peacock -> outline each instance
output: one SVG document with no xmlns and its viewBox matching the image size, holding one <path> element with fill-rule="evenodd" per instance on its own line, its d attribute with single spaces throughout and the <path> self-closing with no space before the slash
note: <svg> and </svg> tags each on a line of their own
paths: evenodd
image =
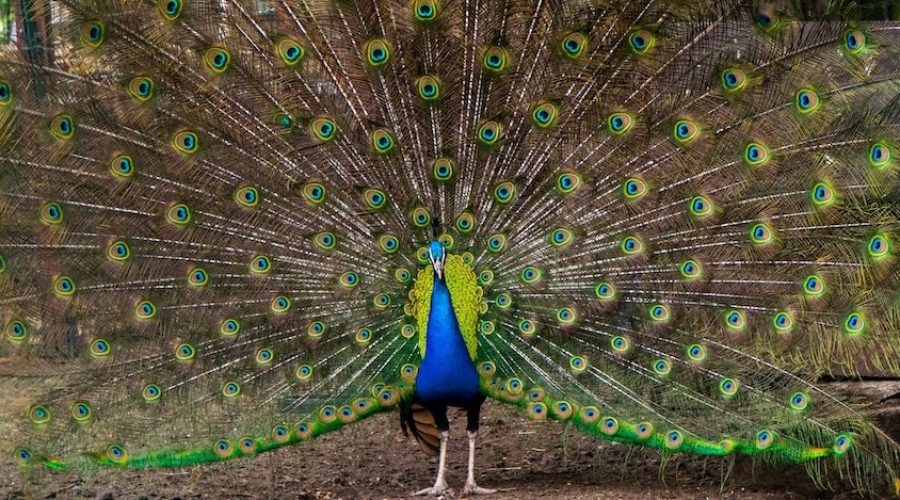
<svg viewBox="0 0 900 500">
<path fill-rule="evenodd" d="M 801 464 L 823 489 L 837 477 L 872 495 L 888 494 L 900 483 L 900 444 L 858 406 L 823 380 L 900 374 L 900 190 L 900 25 L 859 21 L 856 5 L 834 6 L 826 20 L 802 21 L 794 3 L 745 0 L 37 0 L 18 3 L 17 43 L 0 51 L 0 377 L 29 391 L 1 440 L 5 456 L 25 471 L 181 467 L 248 457 L 302 443 L 389 410 L 423 450 L 439 457 L 436 483 L 419 494 L 447 495 L 448 406 L 466 410 L 469 458 L 464 494 L 492 493 L 475 482 L 475 460 L 481 408 L 486 398 L 515 407 L 525 419 L 552 420 L 611 443 L 710 457 L 745 456 L 764 464 Z"/>
</svg>

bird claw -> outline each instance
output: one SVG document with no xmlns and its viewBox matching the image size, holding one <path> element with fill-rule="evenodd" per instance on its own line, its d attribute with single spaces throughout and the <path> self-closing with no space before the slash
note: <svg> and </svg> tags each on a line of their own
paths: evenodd
<svg viewBox="0 0 900 500">
<path fill-rule="evenodd" d="M 493 489 L 483 488 L 479 486 L 476 483 L 472 482 L 466 484 L 463 490 L 463 496 L 486 495 L 497 493 L 498 491 L 497 489 Z"/>
<path fill-rule="evenodd" d="M 436 484 L 432 487 L 423 489 L 413 493 L 413 496 L 422 496 L 441 497 L 445 497 L 452 496 L 452 490 L 445 484 Z"/>
</svg>

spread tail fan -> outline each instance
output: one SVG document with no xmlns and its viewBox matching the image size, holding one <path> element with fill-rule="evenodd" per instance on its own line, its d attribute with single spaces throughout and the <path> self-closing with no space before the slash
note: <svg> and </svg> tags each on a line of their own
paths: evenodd
<svg viewBox="0 0 900 500">
<path fill-rule="evenodd" d="M 819 384 L 822 376 L 900 375 L 897 172 L 900 141 L 900 28 L 895 24 L 853 21 L 851 9 L 823 22 L 796 22 L 788 5 L 735 1 L 671 1 L 269 0 L 60 0 L 52 2 L 52 25 L 22 38 L 26 51 L 3 46 L 0 58 L 0 312 L 2 372 L 35 390 L 13 432 L 1 439 L 21 465 L 58 468 L 183 466 L 249 456 L 310 439 L 412 401 L 430 319 L 431 295 L 445 276 L 457 324 L 479 376 L 480 394 L 517 406 L 527 418 L 560 420 L 597 438 L 676 453 L 750 455 L 767 463 L 804 463 L 815 480 L 834 472 L 870 492 L 891 491 L 900 466 L 899 445 L 848 401 Z M 413 411 L 413 433 L 432 452 L 440 447 L 433 417 Z M 445 262 L 428 249 L 434 239 L 447 251 Z"/>
</svg>

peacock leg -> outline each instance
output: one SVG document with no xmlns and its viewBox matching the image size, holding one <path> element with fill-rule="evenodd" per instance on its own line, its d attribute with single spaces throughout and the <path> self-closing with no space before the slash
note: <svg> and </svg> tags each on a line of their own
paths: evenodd
<svg viewBox="0 0 900 500">
<path fill-rule="evenodd" d="M 463 491 L 463 495 L 483 495 L 496 493 L 497 489 L 489 489 L 478 486 L 475 481 L 475 457 L 476 439 L 478 434 L 477 430 L 473 431 L 468 431 L 469 450 L 468 467 L 468 473 L 466 483 Z"/>
<path fill-rule="evenodd" d="M 424 489 L 419 491 L 414 494 L 416 496 L 440 496 L 449 494 L 450 491 L 446 482 L 445 476 L 447 444 L 449 436 L 449 431 L 445 430 L 441 430 L 439 434 L 440 442 L 440 448 L 438 472 L 434 487 Z"/>
</svg>

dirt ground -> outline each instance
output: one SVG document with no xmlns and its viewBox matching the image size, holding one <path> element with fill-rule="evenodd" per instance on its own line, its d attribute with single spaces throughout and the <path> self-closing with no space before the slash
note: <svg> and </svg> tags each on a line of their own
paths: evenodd
<svg viewBox="0 0 900 500">
<path fill-rule="evenodd" d="M 396 414 L 383 414 L 302 445 L 272 452 L 253 459 L 183 470 L 101 471 L 87 477 L 43 470 L 26 479 L 9 460 L 0 460 L 0 499 L 36 498 L 163 499 L 233 498 L 312 499 L 402 498 L 433 483 L 436 463 L 421 453 L 413 442 L 402 436 Z M 659 452 L 609 444 L 569 431 L 556 422 L 528 422 L 511 409 L 487 402 L 483 412 L 483 429 L 477 457 L 479 484 L 505 490 L 489 499 L 556 498 L 581 499 L 733 498 L 766 499 L 799 498 L 852 498 L 856 495 L 846 490 L 831 494 L 816 490 L 802 468 L 753 468 L 749 461 L 737 461 L 727 479 L 722 481 L 731 460 L 682 457 L 661 465 Z M 459 494 L 465 479 L 467 450 L 464 413 L 453 419 L 449 452 L 449 483 Z"/>
</svg>

